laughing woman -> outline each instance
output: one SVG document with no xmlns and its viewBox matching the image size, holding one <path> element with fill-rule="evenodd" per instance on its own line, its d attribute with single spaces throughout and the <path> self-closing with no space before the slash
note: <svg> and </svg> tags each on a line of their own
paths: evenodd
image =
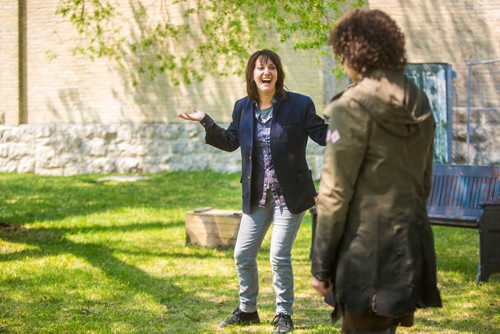
<svg viewBox="0 0 500 334">
<path fill-rule="evenodd" d="M 286 333 L 293 330 L 292 319 L 294 296 L 291 250 L 306 210 L 313 206 L 316 192 L 306 160 L 306 146 L 309 137 L 317 143 L 324 146 L 326 133 L 328 128 L 323 119 L 316 114 L 314 103 L 309 97 L 285 90 L 283 67 L 279 56 L 271 50 L 262 50 L 254 53 L 248 60 L 246 71 L 246 84 L 248 96 L 237 101 L 234 106 L 231 123 L 227 129 L 220 128 L 206 113 L 196 109 L 191 113 L 182 113 L 177 116 L 185 120 L 200 121 L 206 131 L 206 143 L 226 151 L 233 151 L 241 147 L 242 165 L 242 199 L 243 213 L 234 253 L 240 288 L 239 296 L 240 302 L 230 318 L 220 323 L 221 328 L 228 325 L 242 325 L 260 322 L 257 310 L 258 282 L 258 273 L 256 257 L 267 230 L 273 224 L 270 255 L 273 275 L 273 283 L 276 296 L 276 315 L 274 319 L 274 333 Z"/>
</svg>

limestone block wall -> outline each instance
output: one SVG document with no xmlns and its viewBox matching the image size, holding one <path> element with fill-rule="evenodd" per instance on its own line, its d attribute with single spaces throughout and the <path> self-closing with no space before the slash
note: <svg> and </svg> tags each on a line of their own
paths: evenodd
<svg viewBox="0 0 500 334">
<path fill-rule="evenodd" d="M 132 124 L 112 125 L 90 124 L 85 125 L 65 124 L 38 125 L 23 125 L 16 127 L 0 127 L 0 170 L 8 172 L 29 173 L 48 175 L 67 175 L 91 173 L 143 173 L 165 171 L 213 169 L 226 172 L 238 171 L 240 158 L 238 152 L 217 154 L 217 150 L 204 144 L 204 131 L 202 126 L 197 124 Z"/>
<path fill-rule="evenodd" d="M 500 110 L 496 108 L 472 108 L 470 115 L 470 127 L 469 144 L 467 147 L 467 108 L 457 107 L 453 111 L 453 162 L 460 164 L 485 165 L 500 165 Z"/>
<path fill-rule="evenodd" d="M 205 132 L 200 124 L 157 124 L 130 124 L 112 125 L 90 124 L 85 125 L 65 124 L 48 124 L 9 126 L 0 126 L 0 172 L 32 173 L 46 175 L 68 175 L 94 173 L 151 173 L 163 171 L 181 171 L 212 170 L 231 173 L 241 171 L 241 160 L 240 151 L 230 152 L 222 151 L 205 144 L 204 138 Z M 313 142 L 309 146 L 308 159 L 316 177 L 318 179 L 322 160 L 322 148 Z"/>
</svg>

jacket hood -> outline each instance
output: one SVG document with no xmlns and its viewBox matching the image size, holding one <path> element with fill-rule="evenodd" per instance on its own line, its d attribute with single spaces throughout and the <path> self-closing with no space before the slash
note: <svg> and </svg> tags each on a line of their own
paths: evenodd
<svg viewBox="0 0 500 334">
<path fill-rule="evenodd" d="M 342 96 L 355 101 L 366 108 L 379 125 L 388 131 L 399 136 L 410 136 L 420 124 L 433 115 L 427 97 L 423 91 L 418 88 L 415 84 L 402 73 L 389 73 L 382 71 L 375 71 L 353 86 L 346 91 Z"/>
</svg>

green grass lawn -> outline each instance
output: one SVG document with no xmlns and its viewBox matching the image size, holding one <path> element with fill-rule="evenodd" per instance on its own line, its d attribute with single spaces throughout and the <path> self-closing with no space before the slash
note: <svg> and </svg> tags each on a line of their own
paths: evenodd
<svg viewBox="0 0 500 334">
<path fill-rule="evenodd" d="M 274 316 L 274 297 L 269 260 L 269 234 L 258 257 L 261 286 L 259 299 L 262 324 L 241 328 L 219 329 L 217 323 L 229 315 L 238 304 L 238 284 L 231 250 L 217 250 L 185 245 L 184 219 L 187 211 L 206 206 L 222 209 L 240 209 L 240 175 L 200 172 L 196 173 L 165 173 L 149 175 L 149 179 L 132 183 L 96 182 L 102 175 L 91 175 L 68 177 L 46 177 L 30 175 L 0 174 L 0 333 L 270 333 L 272 328 L 269 322 Z M 443 309 L 427 309 L 418 311 L 415 326 L 409 329 L 399 329 L 397 333 L 500 333 L 500 280 L 494 275 L 487 283 L 475 284 L 479 256 L 477 231 L 457 228 L 434 227 L 438 261 L 438 278 L 444 304 Z M 310 264 L 308 260 L 311 235 L 310 214 L 304 220 L 293 251 L 296 294 L 294 321 L 297 333 L 340 333 L 339 325 L 329 325 L 329 310 L 310 286 Z"/>
</svg>

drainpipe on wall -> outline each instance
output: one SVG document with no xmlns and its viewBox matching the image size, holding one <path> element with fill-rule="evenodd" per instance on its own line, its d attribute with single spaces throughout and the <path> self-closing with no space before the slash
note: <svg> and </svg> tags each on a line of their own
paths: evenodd
<svg viewBox="0 0 500 334">
<path fill-rule="evenodd" d="M 28 120 L 27 107 L 27 9 L 26 0 L 19 0 L 18 4 L 18 63 L 19 97 L 18 124 L 26 124 Z"/>
</svg>

